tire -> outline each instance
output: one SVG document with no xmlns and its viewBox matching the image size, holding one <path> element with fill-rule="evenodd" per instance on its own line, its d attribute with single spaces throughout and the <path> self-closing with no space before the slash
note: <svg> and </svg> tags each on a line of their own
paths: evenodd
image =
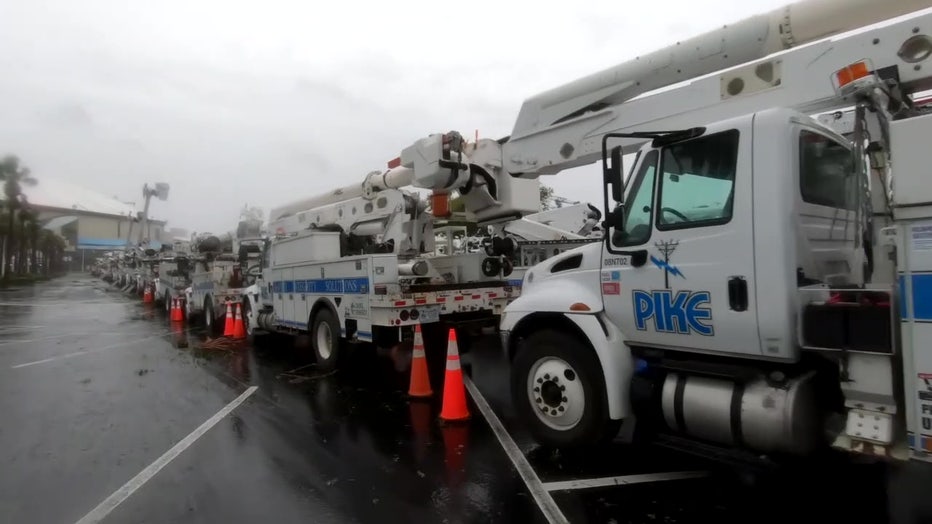
<svg viewBox="0 0 932 524">
<path fill-rule="evenodd" d="M 204 305 L 204 324 L 208 335 L 213 336 L 219 334 L 220 330 L 218 326 L 220 325 L 214 313 L 214 306 L 211 297 L 206 297 Z"/>
<path fill-rule="evenodd" d="M 614 438 L 622 422 L 609 419 L 603 375 L 600 364 L 593 350 L 572 335 L 557 330 L 543 330 L 532 335 L 522 342 L 511 367 L 511 384 L 513 404 L 537 442 L 545 446 L 555 448 L 578 448 L 600 444 Z M 543 408 L 550 411 L 545 415 Z"/>
<path fill-rule="evenodd" d="M 257 330 L 252 327 L 252 323 L 250 317 L 253 314 L 251 308 L 251 303 L 248 298 L 244 298 L 241 306 L 242 308 L 243 321 L 246 329 L 247 341 L 248 341 L 255 345 L 259 345 L 266 341 L 268 334 L 264 332 L 260 331 L 257 334 Z"/>
<path fill-rule="evenodd" d="M 182 301 L 182 307 L 184 308 L 185 320 L 189 326 L 197 325 L 199 320 L 196 314 L 194 313 L 192 304 L 185 297 Z"/>
<path fill-rule="evenodd" d="M 343 347 L 338 320 L 332 311 L 326 307 L 318 311 L 312 321 L 311 336 L 311 342 L 319 369 L 328 372 L 336 369 L 342 356 Z"/>
<path fill-rule="evenodd" d="M 172 297 L 169 293 L 165 293 L 162 299 L 166 315 L 170 318 L 171 316 L 171 307 Z"/>
</svg>

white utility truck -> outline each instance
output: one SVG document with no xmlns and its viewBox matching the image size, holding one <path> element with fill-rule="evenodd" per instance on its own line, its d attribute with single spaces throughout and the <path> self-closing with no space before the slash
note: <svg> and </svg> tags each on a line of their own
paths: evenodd
<svg viewBox="0 0 932 524">
<path fill-rule="evenodd" d="M 519 297 L 507 305 L 499 323 L 504 347 L 512 363 L 512 391 L 516 408 L 540 443 L 561 447 L 582 447 L 613 437 L 624 424 L 624 437 L 673 438 L 685 443 L 775 455 L 806 455 L 830 445 L 852 453 L 894 459 L 932 461 L 932 181 L 926 175 L 932 116 L 916 97 L 932 85 L 932 0 L 806 0 L 705 34 L 527 99 L 508 138 L 465 143 L 457 132 L 431 135 L 405 150 L 394 167 L 344 191 L 370 196 L 373 189 L 412 185 L 442 193 L 458 190 L 480 224 L 506 223 L 537 211 L 520 196 L 537 195 L 536 178 L 602 160 L 605 186 L 604 241 L 567 250 L 527 270 Z M 347 260 L 337 276 L 376 288 L 380 260 Z M 327 273 L 310 276 L 280 276 L 285 294 L 296 288 L 290 278 L 314 278 L 314 285 L 328 286 Z M 627 185 L 622 182 L 621 155 L 637 153 Z M 375 325 L 370 320 L 350 326 L 335 322 L 329 333 Z M 812 116 L 841 110 L 831 127 Z M 417 217 L 419 210 L 405 204 L 397 213 Z M 365 308 L 380 300 L 366 287 Z M 391 275 L 385 293 L 393 296 L 397 280 Z M 506 240 L 491 255 L 510 249 Z"/>
<path fill-rule="evenodd" d="M 164 305 L 166 312 L 170 313 L 173 299 L 182 299 L 183 308 L 187 290 L 191 284 L 191 276 L 194 269 L 194 265 L 189 248 L 190 242 L 184 241 L 175 241 L 171 245 L 165 244 L 158 256 L 157 272 L 154 282 L 155 291 L 154 295 L 155 303 Z"/>
<path fill-rule="evenodd" d="M 225 319 L 226 304 L 245 304 L 245 292 L 254 282 L 265 241 L 261 233 L 261 220 L 257 220 L 244 211 L 235 233 L 226 233 L 218 236 L 207 233 L 192 236 L 189 274 L 191 283 L 185 292 L 185 311 L 188 322 L 196 322 L 200 317 L 211 335 L 219 332 L 223 324 L 219 321 Z"/>
<path fill-rule="evenodd" d="M 562 253 L 527 271 L 520 296 L 505 309 L 500 326 L 504 347 L 512 363 L 512 393 L 516 408 L 539 443 L 560 447 L 584 446 L 616 436 L 678 439 L 685 443 L 775 455 L 805 455 L 827 447 L 888 459 L 932 460 L 932 180 L 928 175 L 932 114 L 917 96 L 932 87 L 932 13 L 930 1 L 807 0 L 731 25 L 527 99 L 508 139 L 497 143 L 498 180 L 518 181 L 601 160 L 605 185 L 605 240 Z M 621 155 L 638 153 L 626 183 L 622 182 Z"/>
<path fill-rule="evenodd" d="M 435 227 L 435 219 L 449 218 L 449 193 L 441 192 L 432 196 L 430 204 L 415 192 L 398 189 L 409 185 L 444 190 L 450 177 L 448 170 L 467 169 L 455 161 L 465 143 L 460 137 L 450 135 L 407 151 L 385 172 L 371 172 L 362 183 L 272 209 L 269 219 L 270 238 L 264 251 L 261 279 L 248 292 L 248 332 L 253 335 L 273 332 L 294 334 L 308 333 L 319 367 L 332 370 L 339 362 L 346 343 L 362 342 L 388 348 L 409 336 L 415 324 L 422 324 L 427 341 L 441 341 L 441 324 L 458 328 L 485 324 L 494 326 L 511 293 L 503 279 L 510 271 L 501 264 L 502 257 L 481 252 L 453 253 L 452 242 L 457 226 Z M 538 181 L 530 180 L 527 193 L 504 193 L 509 203 L 523 210 L 536 211 L 539 206 Z M 413 179 L 415 171 L 401 163 L 420 162 L 430 153 L 442 157 L 445 165 L 419 171 L 429 178 Z M 441 233 L 450 240 L 451 250 L 440 256 L 435 248 L 435 233 Z M 464 178 L 469 171 L 462 171 L 454 181 Z M 495 203 L 486 206 L 492 214 Z"/>
</svg>

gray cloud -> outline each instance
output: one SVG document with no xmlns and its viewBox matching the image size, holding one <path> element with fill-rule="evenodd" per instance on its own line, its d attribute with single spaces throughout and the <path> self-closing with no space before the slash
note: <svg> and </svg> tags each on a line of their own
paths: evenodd
<svg viewBox="0 0 932 524">
<path fill-rule="evenodd" d="M 702 30 L 783 3 L 777 0 L 750 2 L 657 0 L 648 4 L 597 0 L 579 6 L 555 1 L 440 3 L 415 0 L 402 4 L 329 4 L 331 12 L 322 12 L 316 2 L 273 0 L 259 4 L 242 0 L 127 2 L 117 0 L 5 2 L 0 35 L 0 66 L 6 73 L 0 85 L 0 153 L 16 152 L 38 177 L 62 178 L 125 200 L 138 200 L 144 182 L 166 181 L 172 185 L 169 201 L 153 204 L 153 212 L 182 228 L 219 231 L 232 228 L 243 203 L 267 207 L 360 180 L 366 172 L 380 168 L 413 141 L 430 133 L 453 130 L 490 137 L 507 135 L 523 98 L 686 36 L 682 32 Z M 600 185 L 591 170 L 545 180 L 570 198 L 600 200 Z"/>
</svg>

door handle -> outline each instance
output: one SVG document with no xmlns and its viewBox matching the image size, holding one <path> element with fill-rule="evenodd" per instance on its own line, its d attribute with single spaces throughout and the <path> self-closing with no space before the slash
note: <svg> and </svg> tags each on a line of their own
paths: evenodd
<svg viewBox="0 0 932 524">
<path fill-rule="evenodd" d="M 740 312 L 748 310 L 748 295 L 747 282 L 743 276 L 733 276 L 728 279 L 728 292 L 730 309 Z"/>
</svg>

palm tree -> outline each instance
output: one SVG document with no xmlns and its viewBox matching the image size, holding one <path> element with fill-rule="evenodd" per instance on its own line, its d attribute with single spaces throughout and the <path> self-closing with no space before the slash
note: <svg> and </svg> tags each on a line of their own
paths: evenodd
<svg viewBox="0 0 932 524">
<path fill-rule="evenodd" d="M 38 222 L 38 212 L 33 208 L 28 206 L 28 202 L 24 201 L 19 214 L 19 219 L 21 228 L 19 241 L 20 247 L 17 257 L 20 273 L 30 273 L 36 270 L 36 246 L 38 234 L 41 227 Z"/>
<path fill-rule="evenodd" d="M 22 229 L 14 226 L 23 205 L 24 199 L 22 193 L 22 186 L 33 186 L 37 184 L 37 180 L 31 176 L 29 169 L 21 165 L 17 156 L 9 155 L 0 160 L 0 179 L 3 183 L 3 190 L 7 215 L 7 228 L 2 259 L 4 276 L 14 252 L 14 244 L 17 231 Z"/>
<path fill-rule="evenodd" d="M 50 230 L 42 229 L 38 232 L 38 248 L 41 253 L 44 266 L 44 271 L 46 275 L 50 275 L 59 271 L 59 266 L 61 262 L 65 247 L 64 239 Z"/>
</svg>

